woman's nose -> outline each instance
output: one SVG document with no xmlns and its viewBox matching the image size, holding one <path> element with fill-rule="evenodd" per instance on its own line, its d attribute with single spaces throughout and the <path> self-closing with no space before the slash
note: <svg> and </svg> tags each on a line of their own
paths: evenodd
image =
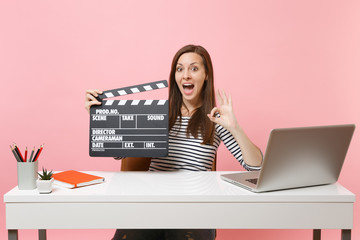
<svg viewBox="0 0 360 240">
<path fill-rule="evenodd" d="M 187 70 L 185 70 L 184 73 L 183 78 L 186 79 L 190 79 L 191 77 L 191 75 L 189 71 Z"/>
</svg>

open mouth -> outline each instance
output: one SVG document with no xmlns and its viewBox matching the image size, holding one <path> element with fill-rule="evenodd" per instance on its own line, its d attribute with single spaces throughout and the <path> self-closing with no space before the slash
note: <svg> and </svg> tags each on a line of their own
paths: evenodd
<svg viewBox="0 0 360 240">
<path fill-rule="evenodd" d="M 182 85 L 185 91 L 186 90 L 191 90 L 195 87 L 194 86 L 193 84 L 184 84 Z"/>
<path fill-rule="evenodd" d="M 182 85 L 183 87 L 184 94 L 188 95 L 192 93 L 194 88 L 194 84 L 187 83 Z"/>
</svg>

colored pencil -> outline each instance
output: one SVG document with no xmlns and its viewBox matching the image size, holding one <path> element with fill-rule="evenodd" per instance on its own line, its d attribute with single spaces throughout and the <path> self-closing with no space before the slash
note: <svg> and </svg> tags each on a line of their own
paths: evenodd
<svg viewBox="0 0 360 240">
<path fill-rule="evenodd" d="M 43 145 L 41 145 L 40 149 L 34 161 L 37 161 L 38 157 L 39 157 L 41 152 L 43 148 Z"/>
<path fill-rule="evenodd" d="M 14 155 L 17 161 L 17 162 L 21 162 L 21 161 L 14 148 L 10 145 L 10 148 Z"/>
<path fill-rule="evenodd" d="M 27 153 L 28 151 L 26 146 L 25 152 L 24 161 L 27 162 Z"/>
<path fill-rule="evenodd" d="M 18 148 L 16 144 L 14 144 L 15 151 L 16 151 L 22 162 L 24 162 L 24 159 L 21 153 L 19 148 Z"/>
<path fill-rule="evenodd" d="M 33 159 L 32 162 L 34 162 L 37 158 L 37 156 L 40 150 L 40 147 L 39 147 L 35 154 Z"/>
<path fill-rule="evenodd" d="M 34 154 L 35 148 L 34 146 L 30 156 L 29 161 L 30 162 L 32 162 L 32 158 Z"/>
</svg>

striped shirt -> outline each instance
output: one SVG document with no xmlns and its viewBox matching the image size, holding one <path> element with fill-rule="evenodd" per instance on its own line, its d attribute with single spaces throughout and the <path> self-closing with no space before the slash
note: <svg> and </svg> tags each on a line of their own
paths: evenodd
<svg viewBox="0 0 360 240">
<path fill-rule="evenodd" d="M 173 171 L 177 170 L 200 171 L 209 171 L 212 169 L 212 165 L 216 155 L 217 150 L 222 140 L 227 148 L 242 166 L 247 170 L 260 170 L 260 167 L 255 167 L 248 165 L 244 162 L 241 150 L 231 133 L 220 125 L 215 126 L 216 131 L 215 132 L 213 144 L 201 144 L 203 140 L 200 133 L 198 134 L 198 138 L 194 138 L 191 134 L 187 137 L 187 128 L 190 118 L 191 117 L 182 117 L 182 121 L 180 123 L 180 117 L 175 123 L 171 130 L 169 132 L 169 139 L 168 156 L 164 157 L 152 158 L 149 170 L 152 171 Z"/>
</svg>

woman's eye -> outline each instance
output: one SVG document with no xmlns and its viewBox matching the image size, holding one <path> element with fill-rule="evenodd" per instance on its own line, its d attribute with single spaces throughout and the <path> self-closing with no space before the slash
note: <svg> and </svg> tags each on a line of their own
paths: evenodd
<svg viewBox="0 0 360 240">
<path fill-rule="evenodd" d="M 192 70 L 193 71 L 197 71 L 198 69 L 198 67 L 192 67 L 191 71 Z"/>
<path fill-rule="evenodd" d="M 182 71 L 182 69 L 183 68 L 179 67 L 176 69 L 178 72 Z"/>
</svg>

